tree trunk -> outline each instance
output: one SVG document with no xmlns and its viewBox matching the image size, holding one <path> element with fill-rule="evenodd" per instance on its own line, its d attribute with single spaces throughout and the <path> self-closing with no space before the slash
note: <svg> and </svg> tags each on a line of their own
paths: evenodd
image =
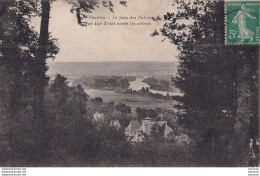
<svg viewBox="0 0 260 176">
<path fill-rule="evenodd" d="M 47 52 L 47 48 L 49 37 L 48 33 L 50 10 L 50 4 L 49 0 L 41 0 L 42 11 L 41 18 L 40 34 L 38 44 L 38 49 L 35 62 L 35 67 L 34 76 L 35 80 L 34 85 L 34 103 L 33 107 L 34 117 L 36 123 L 36 127 L 39 137 L 39 139 L 37 139 L 38 143 L 39 154 L 38 159 L 43 160 L 47 153 L 46 132 L 46 120 L 44 116 L 44 96 L 45 86 L 47 81 L 46 76 L 45 74 L 47 70 L 46 65 Z"/>
<path fill-rule="evenodd" d="M 46 67 L 47 48 L 49 36 L 48 35 L 49 18 L 50 8 L 50 4 L 48 0 L 42 0 L 41 2 L 42 8 L 41 23 L 39 40 L 38 45 L 38 49 L 36 59 L 35 70 L 34 74 L 35 78 L 34 99 L 34 110 L 33 108 L 35 120 L 36 119 L 43 119 L 44 117 L 44 91 L 46 82 L 46 78 L 45 74 L 47 70 Z"/>
</svg>

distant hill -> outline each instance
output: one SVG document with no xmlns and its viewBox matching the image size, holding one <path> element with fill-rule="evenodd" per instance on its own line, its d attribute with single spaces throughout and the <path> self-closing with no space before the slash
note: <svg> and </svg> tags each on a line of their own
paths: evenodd
<svg viewBox="0 0 260 176">
<path fill-rule="evenodd" d="M 161 77 L 168 76 L 172 76 L 176 75 L 178 62 L 53 62 L 48 64 L 49 68 L 47 74 L 52 77 L 58 73 L 64 75 L 69 79 L 73 79 L 78 78 L 84 76 L 93 76 L 97 75 L 102 76 L 104 75 L 109 76 L 113 75 L 126 76 L 140 76 L 144 77 L 147 76 Z"/>
</svg>

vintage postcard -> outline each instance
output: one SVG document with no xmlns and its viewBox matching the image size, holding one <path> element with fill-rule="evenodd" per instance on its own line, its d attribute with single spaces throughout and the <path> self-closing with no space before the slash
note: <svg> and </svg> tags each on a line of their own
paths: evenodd
<svg viewBox="0 0 260 176">
<path fill-rule="evenodd" d="M 233 0 L 228 1 L 204 0 L 132 0 L 126 1 L 78 0 L 0 0 L 0 167 L 174 167 L 259 167 L 259 34 L 259 1 Z M 3 169 L 2 174 L 9 174 L 10 169 Z M 16 170 L 21 174 L 27 170 Z"/>
</svg>

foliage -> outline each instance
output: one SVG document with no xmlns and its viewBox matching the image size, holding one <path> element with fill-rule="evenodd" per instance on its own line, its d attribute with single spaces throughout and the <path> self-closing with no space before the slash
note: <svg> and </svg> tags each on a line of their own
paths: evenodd
<svg viewBox="0 0 260 176">
<path fill-rule="evenodd" d="M 197 166 L 193 163 L 197 163 L 192 160 L 192 156 L 193 150 L 189 147 L 188 146 L 184 147 L 176 147 L 176 144 L 163 142 L 158 143 L 158 141 L 150 140 L 146 140 L 148 141 L 141 142 L 136 144 L 132 147 L 130 161 L 130 166 L 154 167 L 161 166 L 166 167 L 173 166 L 177 167 L 184 166 Z"/>
<path fill-rule="evenodd" d="M 150 136 L 155 142 L 159 142 L 164 141 L 165 138 L 164 137 L 165 124 L 159 125 L 161 124 L 156 123 L 152 126 L 151 131 L 151 136 Z"/>
<path fill-rule="evenodd" d="M 38 39 L 38 35 L 30 26 L 31 15 L 39 12 L 35 1 L 12 1 L 7 1 L 1 1 L 0 6 L 4 12 L 1 14 L 0 27 L 0 56 L 1 76 L 2 83 L 0 87 L 4 89 L 5 95 L 0 100 L 1 109 L 3 112 L 3 117 L 1 111 L 1 124 L 3 123 L 5 127 L 4 132 L 0 134 L 3 138 L 4 150 L 2 158 L 5 160 L 7 165 L 9 161 L 17 161 L 11 164 L 16 165 L 20 163 L 27 164 L 33 159 L 37 165 L 40 157 L 38 149 L 40 145 L 44 133 L 41 128 L 42 121 L 38 119 L 33 118 L 33 113 L 32 108 L 34 104 L 32 101 L 33 93 L 33 87 L 35 79 L 34 74 L 33 75 L 36 65 L 36 58 Z M 47 51 L 48 57 L 51 57 L 59 51 L 55 45 L 55 41 L 50 38 L 48 42 Z M 34 130 L 34 134 L 30 133 Z"/>
<path fill-rule="evenodd" d="M 119 104 L 115 106 L 115 108 L 116 110 L 121 112 L 121 114 L 130 114 L 131 112 L 131 107 L 128 106 L 124 104 L 120 103 Z"/>
<path fill-rule="evenodd" d="M 110 124 L 110 121 L 108 116 L 115 108 L 113 103 L 104 104 L 101 99 L 91 99 L 93 105 L 88 108 L 89 111 L 92 108 L 98 108 L 94 105 L 101 105 L 104 113 L 108 120 L 95 122 L 88 115 L 86 106 L 88 100 L 88 96 L 80 86 L 74 87 L 69 87 L 66 82 L 66 78 L 63 77 L 59 74 L 50 86 L 48 96 L 48 107 L 46 107 L 48 112 L 47 116 L 50 120 L 49 129 L 52 139 L 50 142 L 50 154 L 53 164 L 58 164 L 56 160 L 61 160 L 60 164 L 64 167 L 64 164 L 69 166 L 73 165 L 77 166 L 82 165 L 90 165 L 98 163 L 105 166 L 115 164 L 128 153 L 123 150 L 129 147 L 125 137 L 124 132 L 122 128 L 118 129 Z M 67 90 L 67 98 L 60 106 L 57 102 L 56 93 L 64 91 Z M 55 91 L 52 90 L 55 86 Z"/>
<path fill-rule="evenodd" d="M 127 89 L 129 86 L 130 85 L 128 79 L 120 76 L 101 76 L 85 77 L 86 76 L 79 78 L 80 79 L 74 81 L 73 84 L 80 84 L 84 86 L 92 89 L 109 90 L 116 90 L 119 88 L 123 89 Z"/>
<path fill-rule="evenodd" d="M 244 162 L 236 162 L 234 158 L 238 158 L 246 160 L 245 155 L 247 151 L 246 147 L 237 143 L 239 139 L 233 139 L 236 135 L 234 131 L 237 117 L 238 87 L 242 80 L 238 73 L 248 68 L 250 70 L 248 74 L 244 75 L 251 85 L 252 96 L 256 91 L 256 78 L 256 71 L 258 47 L 250 46 L 224 46 L 224 2 L 220 1 L 206 1 L 197 0 L 192 2 L 178 1 L 172 5 L 177 6 L 178 14 L 168 12 L 164 17 L 165 23 L 161 30 L 162 35 L 166 36 L 177 46 L 180 53 L 178 57 L 180 63 L 178 67 L 178 76 L 173 80 L 176 87 L 179 88 L 183 96 L 174 98 L 179 102 L 176 106 L 178 112 L 179 122 L 190 130 L 190 135 L 195 138 L 200 149 L 198 153 L 201 159 L 210 165 L 244 165 Z M 240 152 L 229 152 L 233 150 L 240 150 Z M 239 133 L 242 134 L 244 130 L 240 129 Z M 240 122 L 247 126 L 246 122 Z M 252 99 L 253 103 L 257 100 Z M 257 113 L 254 109 L 252 112 Z"/>
<path fill-rule="evenodd" d="M 192 161 L 187 158 L 183 161 L 183 157 L 187 157 L 188 152 L 179 154 L 181 150 L 173 143 L 167 145 L 162 137 L 162 128 L 155 129 L 154 134 L 148 141 L 140 144 L 132 145 L 127 141 L 124 132 L 125 128 L 129 123 L 132 117 L 129 110 L 129 107 L 123 104 L 104 103 L 101 98 L 89 99 L 87 94 L 84 91 L 81 86 L 74 87 L 69 86 L 66 78 L 58 74 L 55 79 L 50 82 L 45 91 L 45 123 L 47 128 L 42 132 L 38 125 L 38 119 L 34 119 L 32 109 L 26 108 L 23 112 L 19 112 L 20 120 L 10 124 L 10 120 L 8 126 L 15 130 L 8 132 L 8 136 L 9 140 L 6 146 L 8 150 L 1 154 L 1 165 L 12 166 L 107 166 L 160 166 L 183 165 L 186 160 Z M 36 158 L 36 154 L 41 141 L 37 140 L 42 134 L 46 135 L 45 146 L 47 156 Z M 106 119 L 102 121 L 94 121 L 90 112 L 94 112 L 100 108 Z M 117 118 L 121 124 L 121 128 L 112 125 L 110 121 Z M 158 108 L 155 110 L 162 113 L 162 109 Z M 3 147 L 1 143 L 0 147 Z"/>
<path fill-rule="evenodd" d="M 140 123 L 144 118 L 149 117 L 152 119 L 156 119 L 158 115 L 159 114 L 155 111 L 157 110 L 149 109 L 144 109 L 137 107 L 136 109 L 136 113 L 137 119 Z"/>
<path fill-rule="evenodd" d="M 75 13 L 77 18 L 78 24 L 81 26 L 87 26 L 87 22 L 82 20 L 87 19 L 87 13 L 92 13 L 93 11 L 101 6 L 105 7 L 103 8 L 107 8 L 111 11 L 110 12 L 114 13 L 113 6 L 114 8 L 114 5 L 112 1 L 91 0 L 66 0 L 72 7 L 71 9 L 71 13 Z M 119 1 L 119 4 L 123 6 L 127 7 L 127 2 L 125 1 Z"/>
</svg>

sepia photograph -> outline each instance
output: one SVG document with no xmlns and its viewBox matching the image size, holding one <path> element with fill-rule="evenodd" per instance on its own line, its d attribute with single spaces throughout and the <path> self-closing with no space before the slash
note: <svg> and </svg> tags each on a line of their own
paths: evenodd
<svg viewBox="0 0 260 176">
<path fill-rule="evenodd" d="M 259 88 L 260 0 L 129 0 L 123 1 L 113 0 L 0 0 L 0 168 L 17 167 L 230 167 L 259 167 Z M 2 174 L 8 174 L 8 169 L 2 169 Z"/>
</svg>

